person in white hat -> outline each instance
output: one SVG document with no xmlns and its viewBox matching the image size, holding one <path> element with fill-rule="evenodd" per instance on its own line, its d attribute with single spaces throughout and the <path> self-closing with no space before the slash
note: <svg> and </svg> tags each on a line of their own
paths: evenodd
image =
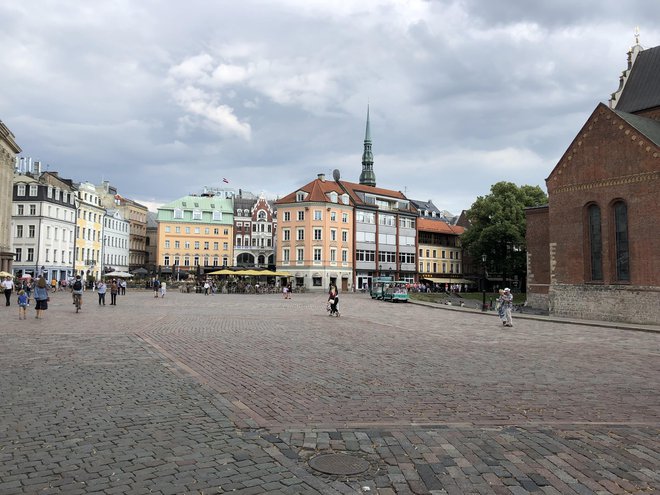
<svg viewBox="0 0 660 495">
<path fill-rule="evenodd" d="M 512 306 L 513 296 L 511 293 L 510 288 L 505 288 L 502 297 L 502 304 L 504 308 L 505 320 L 505 326 L 509 327 L 513 327 L 512 320 Z"/>
</svg>

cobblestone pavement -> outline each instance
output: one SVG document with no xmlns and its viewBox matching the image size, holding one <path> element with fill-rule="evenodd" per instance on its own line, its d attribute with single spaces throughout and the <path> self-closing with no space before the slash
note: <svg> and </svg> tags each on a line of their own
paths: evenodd
<svg viewBox="0 0 660 495">
<path fill-rule="evenodd" d="M 502 328 L 497 317 L 373 301 L 364 295 L 342 295 L 340 319 L 327 317 L 324 294 L 296 294 L 288 301 L 277 295 L 204 295 L 172 293 L 156 300 L 149 292 L 131 291 L 114 306 L 98 307 L 94 294 L 86 294 L 82 313 L 75 314 L 68 292 L 54 294 L 44 318 L 19 321 L 16 306 L 0 308 L 0 494 L 129 494 L 295 493 L 312 494 L 367 493 L 393 494 L 654 493 L 660 486 L 660 334 L 519 319 L 513 328 Z M 368 462 L 366 471 L 352 475 L 323 474 L 307 464 L 315 455 L 344 452 Z"/>
</svg>

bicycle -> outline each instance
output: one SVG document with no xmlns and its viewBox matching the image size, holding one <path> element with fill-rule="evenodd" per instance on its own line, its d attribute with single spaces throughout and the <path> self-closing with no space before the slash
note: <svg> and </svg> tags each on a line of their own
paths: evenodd
<svg viewBox="0 0 660 495">
<path fill-rule="evenodd" d="M 78 313 L 81 308 L 81 294 L 77 293 L 74 293 L 73 296 L 74 304 L 76 307 L 76 313 Z"/>
</svg>

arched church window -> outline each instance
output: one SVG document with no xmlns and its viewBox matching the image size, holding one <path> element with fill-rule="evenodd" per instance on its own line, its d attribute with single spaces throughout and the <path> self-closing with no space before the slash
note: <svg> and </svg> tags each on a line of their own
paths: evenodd
<svg viewBox="0 0 660 495">
<path fill-rule="evenodd" d="M 613 206 L 614 213 L 615 241 L 616 271 L 616 276 L 618 281 L 630 281 L 629 258 L 628 229 L 627 206 L 623 201 L 616 201 Z"/>
<path fill-rule="evenodd" d="M 599 206 L 595 204 L 591 204 L 588 208 L 588 232 L 591 274 L 591 280 L 596 281 L 603 281 L 602 258 L 602 240 L 601 217 L 601 211 Z"/>
</svg>

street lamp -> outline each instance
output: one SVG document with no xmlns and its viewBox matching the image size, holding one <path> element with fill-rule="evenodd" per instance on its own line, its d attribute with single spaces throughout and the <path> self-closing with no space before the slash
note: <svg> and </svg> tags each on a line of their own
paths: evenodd
<svg viewBox="0 0 660 495">
<path fill-rule="evenodd" d="M 486 267 L 487 255 L 482 253 L 483 275 L 482 296 L 482 311 L 487 311 L 486 302 Z"/>
</svg>

